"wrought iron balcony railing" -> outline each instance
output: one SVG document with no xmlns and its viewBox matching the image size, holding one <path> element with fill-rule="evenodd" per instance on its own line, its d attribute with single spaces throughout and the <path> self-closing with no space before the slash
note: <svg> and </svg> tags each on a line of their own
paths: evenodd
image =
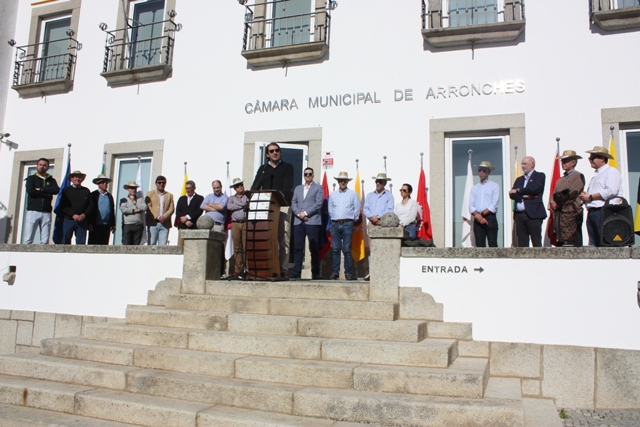
<svg viewBox="0 0 640 427">
<path fill-rule="evenodd" d="M 279 17 L 277 11 L 286 0 L 274 0 L 272 1 L 257 2 L 251 5 L 246 5 L 243 45 L 243 51 L 248 51 L 296 45 L 315 42 L 323 42 L 329 45 L 330 23 L 330 11 L 337 4 L 334 0 L 329 0 L 328 5 L 322 8 L 316 8 L 308 13 L 290 14 Z"/>
<path fill-rule="evenodd" d="M 505 1 L 499 0 L 480 2 L 476 0 L 442 0 L 440 10 L 428 10 L 428 0 L 422 0 L 422 8 L 423 12 L 422 17 L 423 29 L 458 27 L 482 24 L 489 24 L 509 21 L 524 20 L 524 0 Z M 433 21 L 437 18 L 437 22 Z"/>
<path fill-rule="evenodd" d="M 172 65 L 174 44 L 174 34 L 182 29 L 182 25 L 169 20 L 145 24 L 130 25 L 126 28 L 107 31 L 107 25 L 103 23 L 99 26 L 106 34 L 105 54 L 103 64 L 103 72 L 107 72 L 130 69 L 153 65 Z M 144 31 L 145 26 L 150 32 L 159 27 L 164 35 L 156 37 L 150 37 L 142 38 L 137 35 Z"/>
<path fill-rule="evenodd" d="M 58 80 L 64 80 L 73 81 L 75 72 L 76 56 L 76 52 L 82 49 L 82 45 L 77 40 L 73 38 L 74 32 L 69 32 L 69 37 L 62 39 L 16 47 L 16 53 L 13 77 L 13 86 L 16 87 L 38 83 L 43 83 Z M 56 54 L 47 54 L 49 47 L 55 44 L 58 46 L 67 43 L 67 52 Z M 16 44 L 13 39 L 8 42 L 12 47 Z"/>
</svg>

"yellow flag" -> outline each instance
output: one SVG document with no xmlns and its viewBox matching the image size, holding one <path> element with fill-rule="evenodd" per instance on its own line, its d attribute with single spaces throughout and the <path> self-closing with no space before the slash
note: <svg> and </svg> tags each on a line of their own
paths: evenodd
<svg viewBox="0 0 640 427">
<path fill-rule="evenodd" d="M 186 188 L 186 184 L 189 179 L 188 178 L 188 174 L 186 170 L 186 165 L 185 168 L 185 172 L 184 177 L 183 184 L 181 192 L 181 196 L 183 196 L 187 194 Z"/>
<path fill-rule="evenodd" d="M 352 253 L 353 261 L 356 262 L 360 261 L 365 258 L 365 249 L 364 232 L 363 225 L 366 220 L 364 217 L 361 224 L 354 227 L 354 231 L 352 237 Z M 361 195 L 361 187 L 360 174 L 358 169 L 356 176 L 355 190 L 358 195 L 360 202 L 360 211 L 362 212 L 363 201 Z"/>
<path fill-rule="evenodd" d="M 521 176 L 521 171 L 520 164 L 518 161 L 517 157 L 516 155 L 515 162 L 515 177 L 516 179 Z"/>
<path fill-rule="evenodd" d="M 614 158 L 609 160 L 608 165 L 612 167 L 617 169 L 618 168 L 617 164 L 614 138 L 612 133 L 609 146 L 609 154 Z"/>
</svg>

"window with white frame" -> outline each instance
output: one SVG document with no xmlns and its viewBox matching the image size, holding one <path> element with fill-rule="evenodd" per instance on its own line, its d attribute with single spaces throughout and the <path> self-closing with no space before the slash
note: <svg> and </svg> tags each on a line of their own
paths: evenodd
<svg viewBox="0 0 640 427">
<path fill-rule="evenodd" d="M 304 168 L 308 166 L 308 141 L 299 141 L 301 142 L 278 143 L 281 149 L 281 157 L 282 161 L 292 164 L 294 169 L 294 187 L 305 182 L 303 175 Z M 266 154 L 266 148 L 270 142 L 256 142 L 255 149 L 254 166 L 254 170 L 258 170 L 260 166 L 268 161 Z"/>
<path fill-rule="evenodd" d="M 21 188 L 22 209 L 19 218 L 19 222 L 18 226 L 19 234 L 17 238 L 17 243 L 24 243 L 23 239 L 26 223 L 25 219 L 26 217 L 28 197 L 25 184 Z M 32 175 L 35 175 L 37 171 L 37 167 L 36 163 L 31 163 L 29 164 L 24 164 L 22 176 L 26 178 Z M 40 242 L 40 227 L 37 227 L 34 235 L 33 242 Z M 49 165 L 48 174 L 53 175 L 55 170 L 55 165 L 52 161 Z M 53 231 L 53 219 L 52 222 L 52 226 L 51 231 Z"/>
<path fill-rule="evenodd" d="M 500 186 L 500 198 L 496 217 L 499 225 L 498 247 L 508 247 L 511 243 L 511 223 L 510 219 L 511 211 L 511 202 L 508 196 L 510 174 L 505 172 L 509 170 L 509 135 L 505 134 L 494 133 L 494 134 L 480 134 L 472 135 L 448 136 L 445 141 L 445 247 L 462 247 L 462 209 L 466 191 L 470 191 L 466 186 L 470 151 L 474 186 L 479 182 L 476 166 L 482 161 L 489 161 L 495 168 L 488 178 Z"/>
<path fill-rule="evenodd" d="M 629 203 L 635 211 L 640 200 L 638 200 L 640 179 L 640 124 L 626 126 L 621 129 L 620 134 L 620 149 L 618 166 L 623 177 L 623 192 L 627 197 Z M 640 246 L 640 239 L 636 238 L 634 246 Z"/>
<path fill-rule="evenodd" d="M 139 157 L 124 156 L 115 158 L 114 176 L 113 181 L 114 185 L 112 190 L 114 199 L 116 206 L 116 230 L 113 245 L 121 245 L 122 239 L 122 212 L 119 207 L 121 200 L 128 198 L 128 191 L 124 189 L 124 185 L 131 181 L 137 182 L 139 174 L 141 180 L 138 192 L 138 197 L 144 197 L 150 189 L 150 184 L 152 180 L 152 156 Z"/>
</svg>

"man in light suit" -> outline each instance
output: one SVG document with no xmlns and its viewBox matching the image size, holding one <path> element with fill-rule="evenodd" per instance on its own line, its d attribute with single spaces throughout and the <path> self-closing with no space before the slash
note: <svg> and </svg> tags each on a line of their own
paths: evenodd
<svg viewBox="0 0 640 427">
<path fill-rule="evenodd" d="M 320 262 L 319 257 L 319 246 L 318 242 L 320 230 L 322 225 L 321 214 L 321 210 L 324 198 L 324 194 L 323 187 L 313 181 L 314 176 L 314 172 L 312 168 L 307 167 L 304 171 L 304 177 L 305 183 L 296 187 L 294 190 L 291 207 L 294 217 L 294 272 L 293 279 L 300 279 L 301 275 L 305 236 L 309 238 L 309 244 L 311 255 L 312 279 L 316 280 L 320 278 L 319 273 Z"/>
<path fill-rule="evenodd" d="M 172 194 L 165 190 L 167 179 L 161 175 L 156 178 L 156 190 L 149 190 L 145 198 L 145 203 L 147 204 L 146 223 L 148 229 L 149 245 L 156 245 L 164 246 L 168 244 L 168 236 L 172 223 L 171 218 L 174 212 L 175 208 Z"/>
<path fill-rule="evenodd" d="M 528 247 L 530 238 L 533 247 L 542 247 L 542 222 L 547 216 L 546 210 L 542 199 L 542 195 L 544 190 L 546 177 L 544 173 L 535 171 L 535 158 L 528 156 L 523 158 L 521 163 L 523 175 L 517 178 L 512 188 L 509 193 L 510 198 L 516 202 L 515 206 L 514 219 L 517 243 L 517 247 Z"/>
</svg>

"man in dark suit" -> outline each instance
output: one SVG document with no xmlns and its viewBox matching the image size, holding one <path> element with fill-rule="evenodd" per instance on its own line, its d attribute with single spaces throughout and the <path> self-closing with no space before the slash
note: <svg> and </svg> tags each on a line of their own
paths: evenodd
<svg viewBox="0 0 640 427">
<path fill-rule="evenodd" d="M 514 216 L 515 228 L 517 243 L 517 247 L 528 247 L 530 238 L 532 243 L 533 247 L 542 247 L 542 222 L 547 216 L 544 204 L 542 200 L 546 177 L 544 173 L 535 171 L 535 158 L 528 156 L 523 158 L 521 163 L 522 167 L 523 175 L 517 178 L 512 188 L 509 193 L 510 198 L 516 202 Z"/>
<path fill-rule="evenodd" d="M 112 180 L 102 173 L 98 177 L 93 180 L 93 183 L 98 186 L 98 190 L 91 192 L 91 200 L 95 208 L 90 221 L 88 245 L 108 245 L 110 240 L 110 234 L 115 232 L 116 226 L 115 209 L 113 196 L 107 190 L 109 184 Z"/>
<path fill-rule="evenodd" d="M 308 237 L 311 256 L 311 261 L 312 279 L 315 280 L 320 278 L 319 244 L 318 243 L 320 230 L 322 225 L 321 212 L 324 199 L 324 194 L 323 187 L 313 181 L 314 176 L 314 172 L 312 168 L 307 167 L 304 171 L 304 177 L 305 183 L 296 187 L 294 191 L 291 206 L 294 217 L 294 279 L 300 279 L 301 275 L 304 248 L 305 236 Z"/>
<path fill-rule="evenodd" d="M 180 197 L 177 202 L 176 209 L 176 226 L 180 229 L 197 229 L 196 224 L 198 219 L 202 214 L 201 204 L 204 200 L 204 197 L 195 193 L 196 185 L 194 181 L 190 180 L 185 183 L 186 195 Z"/>
</svg>

